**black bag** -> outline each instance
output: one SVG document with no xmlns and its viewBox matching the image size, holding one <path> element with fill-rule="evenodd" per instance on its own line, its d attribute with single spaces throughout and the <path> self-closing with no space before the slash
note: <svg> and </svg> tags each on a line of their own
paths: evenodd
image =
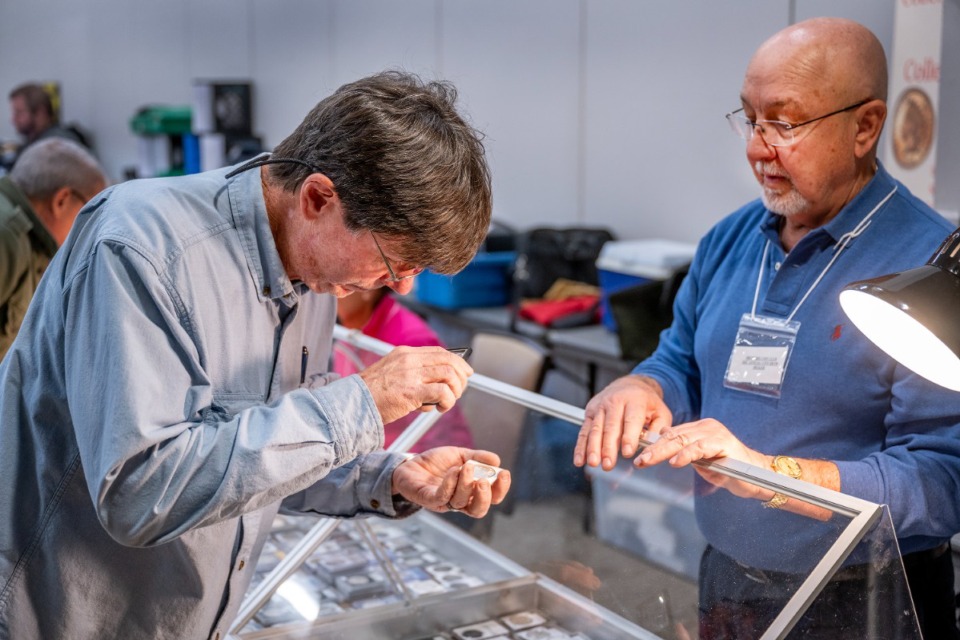
<svg viewBox="0 0 960 640">
<path fill-rule="evenodd" d="M 634 362 L 638 362 L 650 356 L 658 345 L 661 332 L 670 326 L 673 319 L 672 306 L 681 283 L 690 268 L 688 264 L 674 272 L 672 276 L 665 281 L 652 281 L 639 284 L 611 293 L 608 298 L 610 309 L 617 326 L 617 333 L 622 359 Z"/>
<path fill-rule="evenodd" d="M 605 242 L 615 238 L 609 230 L 602 228 L 549 228 L 543 227 L 529 230 L 519 235 L 514 275 L 514 295 L 517 301 L 524 298 L 541 298 L 557 279 L 562 278 L 594 285 L 598 284 L 596 261 Z"/>
<path fill-rule="evenodd" d="M 517 231 L 511 226 L 496 220 L 491 220 L 481 251 L 490 252 L 516 251 L 516 245 Z"/>
</svg>

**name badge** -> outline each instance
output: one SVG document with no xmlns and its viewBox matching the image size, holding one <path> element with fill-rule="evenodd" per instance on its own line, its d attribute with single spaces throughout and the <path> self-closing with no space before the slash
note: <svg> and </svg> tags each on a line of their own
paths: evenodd
<svg viewBox="0 0 960 640">
<path fill-rule="evenodd" d="M 724 385 L 728 388 L 770 397 L 780 398 L 783 381 L 800 326 L 799 322 L 753 315 L 749 313 L 742 316 L 724 379 Z"/>
</svg>

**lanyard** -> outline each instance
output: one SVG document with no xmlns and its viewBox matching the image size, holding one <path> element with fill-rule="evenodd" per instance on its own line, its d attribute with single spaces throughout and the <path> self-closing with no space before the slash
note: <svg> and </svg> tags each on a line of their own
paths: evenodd
<svg viewBox="0 0 960 640">
<path fill-rule="evenodd" d="M 863 233 L 870 224 L 872 216 L 894 195 L 898 187 L 894 186 L 892 190 L 862 219 L 854 229 L 843 235 L 834 250 L 834 255 L 786 319 L 786 322 L 790 322 L 801 306 L 821 281 L 827 272 L 833 265 L 842 252 L 848 245 L 850 241 Z M 756 318 L 756 311 L 758 299 L 770 245 L 769 237 L 765 245 L 755 290 L 751 313 L 751 317 Z"/>
</svg>

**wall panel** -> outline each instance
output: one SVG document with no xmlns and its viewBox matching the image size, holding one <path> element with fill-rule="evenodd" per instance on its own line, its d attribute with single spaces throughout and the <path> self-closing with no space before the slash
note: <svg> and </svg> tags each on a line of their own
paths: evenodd
<svg viewBox="0 0 960 640">
<path fill-rule="evenodd" d="M 839 14 L 866 23 L 888 47 L 892 37 L 893 2 L 809 0 L 746 0 L 735 4 L 695 0 L 638 3 L 631 0 L 491 0 L 483 3 L 434 0 L 225 0 L 144 2 L 124 0 L 23 0 L 0 2 L 0 91 L 29 79 L 59 79 L 64 89 L 64 115 L 92 129 L 101 158 L 114 180 L 136 161 L 136 141 L 127 122 L 143 104 L 188 104 L 194 78 L 251 78 L 254 83 L 255 129 L 271 147 L 289 133 L 316 102 L 344 82 L 379 69 L 397 67 L 456 82 L 466 114 L 485 134 L 493 174 L 495 217 L 521 228 L 539 225 L 604 224 L 624 238 L 655 236 L 694 241 L 722 216 L 758 194 L 739 140 L 729 133 L 723 115 L 737 106 L 742 73 L 756 45 L 792 19 Z M 942 177 L 937 190 L 947 208 L 957 209 L 958 191 L 945 168 L 957 166 L 957 137 L 946 131 L 938 148 Z M 944 67 L 943 123 L 960 108 L 948 99 L 957 71 Z M 960 0 L 946 0 L 945 29 L 956 33 Z M 0 140 L 14 137 L 8 116 L 0 119 Z"/>
</svg>

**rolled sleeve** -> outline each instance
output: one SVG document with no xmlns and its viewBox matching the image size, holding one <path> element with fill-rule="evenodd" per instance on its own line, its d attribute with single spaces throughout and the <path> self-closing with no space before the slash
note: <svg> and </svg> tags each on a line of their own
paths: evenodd
<svg viewBox="0 0 960 640">
<path fill-rule="evenodd" d="M 349 517 L 365 514 L 371 515 L 375 514 L 393 518 L 405 517 L 419 510 L 418 506 L 392 493 L 392 481 L 394 470 L 406 459 L 403 455 L 384 452 L 376 452 L 362 456 L 339 468 L 334 470 L 323 479 L 307 489 L 284 500 L 280 511 L 287 513 L 309 513 L 340 517 Z"/>
<path fill-rule="evenodd" d="M 352 459 L 357 456 L 383 447 L 384 441 L 383 425 L 376 405 L 365 384 L 358 375 L 352 375 L 324 386 L 308 390 L 320 403 L 322 421 L 330 425 L 332 440 L 337 453 L 337 460 L 344 462 Z"/>
</svg>

